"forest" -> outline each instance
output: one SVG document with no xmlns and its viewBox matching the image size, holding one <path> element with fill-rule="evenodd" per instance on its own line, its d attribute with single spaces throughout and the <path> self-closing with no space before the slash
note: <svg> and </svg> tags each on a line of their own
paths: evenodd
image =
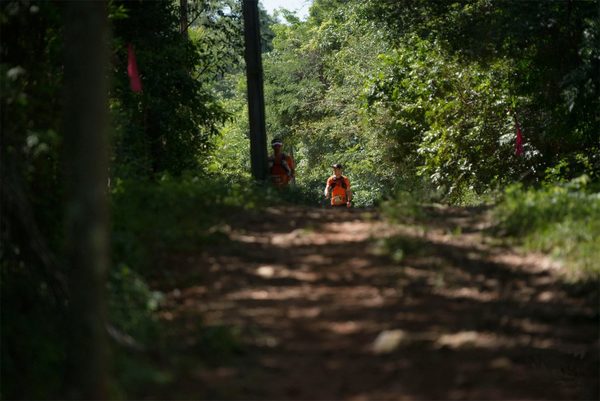
<svg viewBox="0 0 600 401">
<path fill-rule="evenodd" d="M 312 0 L 307 19 L 282 7 L 271 15 L 255 0 L 120 0 L 92 1 L 3 0 L 0 4 L 0 194 L 1 399 L 598 399 L 600 393 L 600 0 Z M 266 142 L 279 138 L 296 165 L 294 184 L 281 190 L 253 176 L 243 6 L 258 7 Z M 352 208 L 328 209 L 322 192 L 337 162 L 352 185 Z"/>
</svg>

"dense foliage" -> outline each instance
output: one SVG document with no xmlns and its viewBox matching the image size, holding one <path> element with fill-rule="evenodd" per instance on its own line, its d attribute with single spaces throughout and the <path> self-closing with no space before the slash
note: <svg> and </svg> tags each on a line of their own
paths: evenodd
<svg viewBox="0 0 600 401">
<path fill-rule="evenodd" d="M 273 50 L 264 56 L 268 133 L 284 137 L 299 161 L 298 181 L 315 191 L 323 183 L 332 162 L 342 162 L 354 184 L 358 204 L 369 205 L 401 188 L 428 187 L 432 194 L 454 202 L 466 202 L 516 181 L 535 183 L 543 180 L 546 168 L 565 162 L 570 165 L 571 178 L 586 172 L 596 181 L 600 163 L 598 157 L 600 92 L 598 8 L 594 1 L 519 2 L 478 0 L 462 2 L 317 0 L 313 3 L 308 20 L 303 21 L 288 13 L 283 14 L 284 21 L 274 25 Z M 521 126 L 524 138 L 524 154 L 515 155 L 516 122 Z M 587 167 L 576 161 L 586 155 L 590 157 Z M 237 117 L 244 120 L 243 111 Z"/>
<path fill-rule="evenodd" d="M 534 182 L 543 179 L 545 169 L 564 160 L 574 161 L 578 154 L 592 156 L 591 169 L 573 169 L 572 174 L 591 173 L 598 175 L 599 117 L 598 113 L 600 96 L 598 39 L 599 33 L 597 5 L 593 2 L 494 2 L 478 0 L 460 3 L 443 2 L 437 3 L 419 2 L 414 11 L 401 2 L 370 2 L 366 9 L 367 14 L 388 29 L 405 62 L 392 63 L 396 69 L 377 80 L 382 89 L 374 92 L 386 99 L 397 95 L 400 105 L 421 106 L 425 123 L 413 137 L 419 144 L 417 151 L 423 156 L 420 172 L 450 189 L 468 186 L 480 193 L 498 182 L 504 184 L 527 177 L 525 181 Z M 511 156 L 515 129 L 513 119 L 518 119 L 525 135 L 525 152 L 522 158 Z M 405 98 L 416 92 L 417 98 Z"/>
<path fill-rule="evenodd" d="M 63 75 L 64 47 L 65 2 L 3 1 L 0 10 L 2 47 L 0 68 L 2 145 L 1 287 L 3 316 L 2 333 L 2 398 L 63 398 L 67 384 L 64 380 L 69 296 L 65 278 L 68 274 L 65 253 L 64 159 L 69 156 L 64 153 Z M 239 3 L 231 1 L 191 1 L 189 39 L 180 32 L 179 2 L 132 1 L 109 1 L 110 24 L 112 28 L 109 106 L 113 119 L 112 155 L 109 188 L 113 196 L 114 215 L 120 218 L 133 210 L 141 185 L 153 190 L 153 183 L 164 175 L 178 176 L 187 170 L 202 174 L 219 127 L 229 115 L 217 98 L 215 89 L 222 74 L 239 63 L 242 41 Z M 162 238 L 169 233 L 157 227 L 161 222 L 175 223 L 167 218 L 159 221 L 139 206 L 129 219 L 119 219 L 113 230 L 114 256 L 107 289 L 110 333 L 115 344 L 124 344 L 115 358 L 121 366 L 132 364 L 120 355 L 133 344 L 145 345 L 154 340 L 155 324 L 152 313 L 157 297 L 148 287 L 144 260 L 140 254 L 146 239 L 136 229 L 153 222 L 158 232 L 149 229 L 150 236 L 160 234 Z M 136 94 L 130 90 L 127 72 L 128 44 L 134 47 L 144 90 Z M 211 196 L 203 196 L 199 204 L 211 200 L 217 204 L 229 189 L 214 184 Z M 114 395 L 126 390 L 128 375 L 124 373 L 113 385 Z M 199 192 L 172 191 L 180 200 Z M 221 216 L 214 210 L 207 210 L 201 216 Z M 205 180 L 195 186 L 208 191 Z M 182 229 L 180 237 L 190 232 Z M 150 371 L 144 378 L 153 377 Z"/>
<path fill-rule="evenodd" d="M 209 152 L 212 137 L 217 134 L 219 124 L 225 120 L 228 114 L 217 101 L 212 88 L 216 78 L 236 61 L 235 52 L 241 45 L 235 41 L 227 46 L 220 41 L 224 37 L 240 37 L 239 13 L 216 17 L 216 4 L 206 3 L 206 10 L 198 10 L 198 21 L 206 21 L 205 25 L 191 29 L 191 37 L 197 40 L 184 40 L 179 30 L 179 17 L 174 3 L 164 2 L 124 2 L 114 4 L 124 17 L 117 17 L 114 22 L 115 48 L 115 82 L 111 104 L 115 117 L 115 175 L 120 176 L 150 176 L 166 172 L 177 174 L 193 168 L 198 168 Z M 127 73 L 127 44 L 134 46 L 142 78 L 143 92 L 139 95 L 130 91 Z"/>
</svg>

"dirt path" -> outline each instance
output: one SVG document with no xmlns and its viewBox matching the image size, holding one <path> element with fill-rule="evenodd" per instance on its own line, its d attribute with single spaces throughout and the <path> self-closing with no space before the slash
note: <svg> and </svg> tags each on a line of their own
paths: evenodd
<svg viewBox="0 0 600 401">
<path fill-rule="evenodd" d="M 493 245 L 480 234 L 485 222 L 483 210 L 441 208 L 431 209 L 428 226 L 391 228 L 368 211 L 311 209 L 298 207 L 280 207 L 255 216 L 239 216 L 227 231 L 229 239 L 201 253 L 175 256 L 168 262 L 172 269 L 169 282 L 160 284 L 167 297 L 161 315 L 171 332 L 170 339 L 174 345 L 170 368 L 176 371 L 172 384 L 148 390 L 147 398 L 194 399 L 407 400 L 426 399 L 599 399 L 599 320 L 597 292 L 561 284 L 551 263 L 537 256 L 521 256 L 511 250 Z M 384 237 L 394 247 L 393 257 L 382 255 L 377 245 Z M 219 359 L 210 358 L 216 348 L 221 350 Z"/>
</svg>

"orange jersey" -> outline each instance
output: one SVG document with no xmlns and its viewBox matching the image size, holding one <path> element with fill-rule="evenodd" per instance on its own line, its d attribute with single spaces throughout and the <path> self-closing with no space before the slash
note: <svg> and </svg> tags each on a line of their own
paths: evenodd
<svg viewBox="0 0 600 401">
<path fill-rule="evenodd" d="M 292 173 L 295 168 L 295 164 L 292 158 L 288 154 L 282 153 L 277 156 L 269 156 L 269 169 L 271 180 L 274 185 L 279 187 L 284 186 L 288 184 L 292 177 Z"/>
<path fill-rule="evenodd" d="M 331 188 L 331 205 L 341 205 L 347 203 L 347 192 L 350 188 L 350 182 L 348 178 L 344 176 L 338 178 L 334 175 L 329 177 L 327 181 L 327 186 Z"/>
</svg>

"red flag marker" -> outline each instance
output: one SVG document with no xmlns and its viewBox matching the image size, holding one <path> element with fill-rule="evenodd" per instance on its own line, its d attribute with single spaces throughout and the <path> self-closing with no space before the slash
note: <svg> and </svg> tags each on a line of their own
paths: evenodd
<svg viewBox="0 0 600 401">
<path fill-rule="evenodd" d="M 128 75 L 130 79 L 130 86 L 132 91 L 138 93 L 142 91 L 142 86 L 138 71 L 136 59 L 132 44 L 130 42 L 128 45 L 128 65 L 127 69 Z"/>
<path fill-rule="evenodd" d="M 518 122 L 515 117 L 516 131 L 515 156 L 521 156 L 523 152 L 523 139 L 521 130 L 520 126 Z"/>
</svg>

